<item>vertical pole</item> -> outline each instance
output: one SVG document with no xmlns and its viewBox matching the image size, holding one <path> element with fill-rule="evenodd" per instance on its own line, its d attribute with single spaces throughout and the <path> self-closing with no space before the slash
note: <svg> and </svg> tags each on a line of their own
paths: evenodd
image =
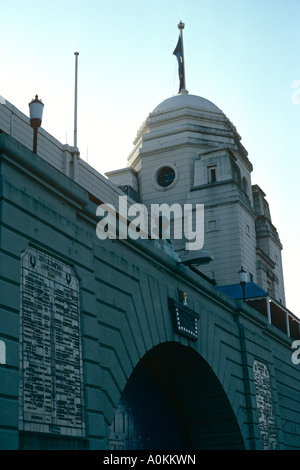
<svg viewBox="0 0 300 470">
<path fill-rule="evenodd" d="M 38 129 L 39 128 L 35 127 L 33 129 L 33 153 L 36 154 L 37 154 L 37 137 Z"/>
<path fill-rule="evenodd" d="M 243 300 L 245 303 L 245 285 L 242 285 L 243 295 Z"/>
<path fill-rule="evenodd" d="M 290 337 L 290 333 L 289 320 L 289 316 L 287 312 L 286 313 L 286 332 L 289 337 Z"/>
<path fill-rule="evenodd" d="M 185 75 L 185 70 L 184 53 L 183 36 L 182 30 L 184 29 L 184 23 L 180 22 L 178 25 L 178 27 L 180 31 L 180 36 L 182 48 L 182 65 L 183 83 L 183 89 L 180 91 L 184 91 L 186 90 Z"/>
<path fill-rule="evenodd" d="M 270 299 L 268 295 L 266 298 L 266 303 L 267 313 L 268 323 L 271 324 L 271 314 L 270 303 Z"/>
<path fill-rule="evenodd" d="M 78 57 L 79 53 L 77 52 L 74 53 L 75 57 L 75 93 L 74 112 L 74 147 L 77 148 L 77 82 L 78 64 Z"/>
</svg>

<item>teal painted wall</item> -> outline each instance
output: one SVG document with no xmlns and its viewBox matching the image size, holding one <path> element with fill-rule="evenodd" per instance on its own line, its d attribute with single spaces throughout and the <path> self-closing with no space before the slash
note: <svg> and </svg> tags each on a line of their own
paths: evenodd
<svg viewBox="0 0 300 470">
<path fill-rule="evenodd" d="M 113 240 L 100 241 L 96 236 L 96 203 L 89 199 L 89 193 L 2 132 L 0 139 L 0 338 L 6 345 L 6 364 L 0 364 L 0 449 L 19 449 L 19 361 L 21 256 L 28 246 L 33 246 L 70 265 L 76 274 L 80 287 L 80 307 L 84 384 L 86 436 L 90 449 L 106 449 L 110 426 L 121 395 L 133 370 L 146 355 L 160 345 L 167 342 L 179 344 L 201 357 L 209 366 L 226 395 L 238 424 L 246 449 L 262 449 L 262 443 L 256 397 L 257 393 L 253 365 L 255 360 L 267 367 L 274 413 L 277 449 L 300 449 L 300 408 L 299 404 L 300 366 L 292 363 L 291 339 L 269 324 L 262 315 L 240 302 L 231 300 L 185 266 L 179 266 L 175 260 L 154 246 L 151 241 Z M 199 314 L 197 341 L 193 341 L 175 332 L 168 304 L 169 297 L 178 300 L 178 289 L 188 293 L 188 307 Z M 191 431 L 195 436 L 197 424 L 193 423 Z"/>
</svg>

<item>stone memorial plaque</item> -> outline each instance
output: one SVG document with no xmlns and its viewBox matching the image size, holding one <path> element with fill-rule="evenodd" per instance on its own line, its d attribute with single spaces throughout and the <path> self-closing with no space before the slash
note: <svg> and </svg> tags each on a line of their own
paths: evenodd
<svg viewBox="0 0 300 470">
<path fill-rule="evenodd" d="M 83 388 L 83 373 L 80 328 L 79 285 L 72 268 L 51 256 L 33 248 L 29 247 L 21 258 L 21 297 L 20 320 L 20 430 L 29 431 L 51 433 L 81 437 L 85 435 Z"/>
<path fill-rule="evenodd" d="M 253 362 L 254 380 L 256 391 L 256 399 L 259 422 L 259 426 L 261 438 L 262 448 L 264 450 L 273 450 L 277 449 L 277 441 L 275 423 L 275 417 L 273 407 L 271 390 L 270 377 L 268 367 L 264 364 L 256 360 Z"/>
</svg>

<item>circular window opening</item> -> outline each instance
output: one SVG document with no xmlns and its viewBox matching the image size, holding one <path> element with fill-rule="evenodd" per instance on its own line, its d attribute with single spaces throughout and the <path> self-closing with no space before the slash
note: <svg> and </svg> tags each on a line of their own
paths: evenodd
<svg viewBox="0 0 300 470">
<path fill-rule="evenodd" d="M 168 166 L 165 166 L 158 170 L 157 175 L 157 182 L 159 186 L 163 187 L 167 187 L 171 185 L 174 182 L 175 178 L 175 173 L 174 169 Z"/>
</svg>

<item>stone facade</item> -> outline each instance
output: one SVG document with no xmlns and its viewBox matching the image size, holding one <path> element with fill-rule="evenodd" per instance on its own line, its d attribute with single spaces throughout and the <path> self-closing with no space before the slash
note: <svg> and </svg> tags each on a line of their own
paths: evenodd
<svg viewBox="0 0 300 470">
<path fill-rule="evenodd" d="M 84 449 L 131 448 L 141 442 L 145 444 L 156 435 L 141 425 L 137 435 L 129 435 L 126 426 L 120 432 L 118 417 L 122 417 L 132 397 L 126 388 L 137 384 L 142 372 L 151 386 L 153 376 L 159 384 L 154 393 L 158 401 L 162 392 L 168 390 L 184 422 L 184 429 L 191 449 L 260 449 L 264 448 L 299 449 L 300 425 L 299 403 L 300 367 L 291 360 L 293 339 L 271 324 L 265 316 L 241 302 L 233 300 L 183 263 L 173 251 L 151 240 L 99 240 L 96 235 L 98 203 L 109 202 L 115 205 L 123 191 L 83 163 L 75 150 L 77 171 L 71 172 L 66 168 L 64 148 L 45 132 L 41 131 L 40 146 L 49 145 L 49 160 L 45 149 L 41 156 L 31 153 L 28 137 L 28 148 L 11 135 L 8 127 L 0 135 L 0 449 Z M 4 128 L 11 116 L 20 127 L 19 141 L 30 132 L 28 119 L 7 104 L 0 111 L 0 127 Z M 140 420 L 134 408 L 126 414 L 131 424 Z M 149 418 L 150 393 L 142 418 Z M 158 430 L 164 424 L 158 419 L 152 423 Z M 138 171 L 129 170 L 130 178 L 136 178 Z M 73 149 L 67 149 L 68 158 L 72 158 Z M 225 153 L 226 167 L 231 158 Z M 247 205 L 240 208 L 242 215 Z M 210 230 L 219 227 L 210 224 Z"/>
<path fill-rule="evenodd" d="M 137 191 L 139 201 L 148 206 L 153 203 L 205 204 L 205 241 L 203 249 L 210 251 L 214 259 L 210 265 L 201 267 L 202 272 L 221 286 L 238 283 L 238 272 L 242 265 L 248 274 L 248 280 L 256 283 L 284 306 L 285 301 L 281 254 L 282 248 L 277 231 L 271 222 L 270 211 L 263 215 L 259 206 L 267 207 L 264 193 L 251 183 L 251 173 L 253 168 L 236 128 L 222 111 L 210 101 L 194 95 L 182 94 L 165 100 L 155 108 L 141 127 L 134 143 L 134 148 L 128 158 L 128 167 L 122 170 L 113 171 L 106 174 L 110 180 L 119 186 L 123 184 L 130 185 Z M 157 182 L 158 171 L 163 167 L 171 169 L 176 174 L 172 185 L 160 186 Z M 178 242 L 174 240 L 175 249 L 181 254 L 184 250 L 184 241 Z"/>
</svg>

